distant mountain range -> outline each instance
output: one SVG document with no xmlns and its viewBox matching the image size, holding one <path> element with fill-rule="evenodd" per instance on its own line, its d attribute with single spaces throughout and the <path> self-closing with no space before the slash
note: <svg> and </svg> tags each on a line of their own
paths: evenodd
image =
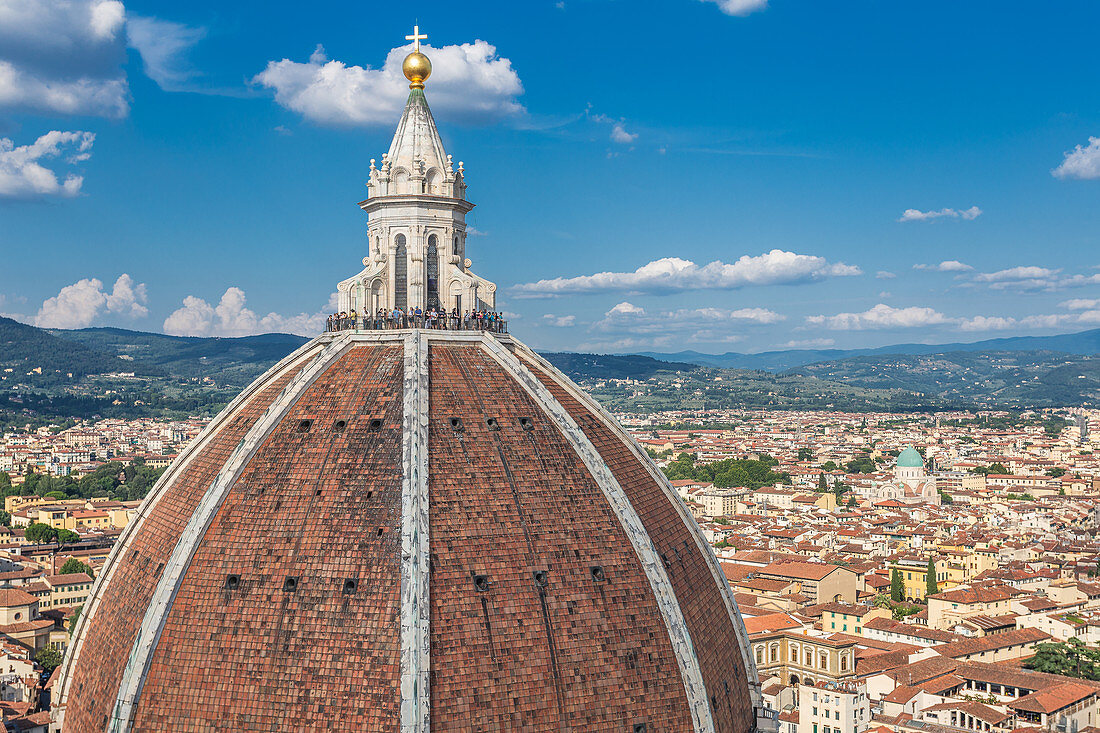
<svg viewBox="0 0 1100 733">
<path fill-rule="evenodd" d="M 131 371 L 135 365 L 184 379 L 208 377 L 222 384 L 244 387 L 270 366 L 309 340 L 305 337 L 289 334 L 267 334 L 234 338 L 174 336 L 114 328 L 87 328 L 75 330 L 50 329 L 44 333 L 68 342 L 73 342 L 83 348 L 129 362 Z"/>
<path fill-rule="evenodd" d="M 656 352 L 638 352 L 638 355 L 665 361 L 685 362 L 711 367 L 761 370 L 779 373 L 816 363 L 837 361 L 859 356 L 894 354 L 907 355 L 924 355 L 956 352 L 1007 351 L 1044 351 L 1080 355 L 1100 355 L 1100 328 L 1072 334 L 998 338 L 966 343 L 929 344 L 901 344 L 865 349 L 798 349 L 748 353 L 728 352 L 721 354 L 708 354 L 692 351 L 670 353 Z"/>
<path fill-rule="evenodd" d="M 870 349 L 787 350 L 762 353 L 709 355 L 696 352 L 601 355 L 560 352 L 544 356 L 573 379 L 586 382 L 605 403 L 630 412 L 701 407 L 920 411 L 950 409 L 1048 407 L 1100 404 L 1100 333 L 1099 329 L 1063 336 L 1003 338 L 964 344 L 906 344 Z M 41 329 L 0 317 L 0 427 L 75 417 L 115 417 L 211 415 L 272 364 L 307 341 L 304 336 L 269 334 L 237 338 L 181 337 L 111 328 Z M 644 388 L 607 380 L 651 380 Z"/>
</svg>

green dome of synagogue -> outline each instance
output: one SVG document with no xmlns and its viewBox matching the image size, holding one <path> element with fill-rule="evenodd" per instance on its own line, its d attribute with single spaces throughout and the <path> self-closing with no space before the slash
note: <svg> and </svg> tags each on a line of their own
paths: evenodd
<svg viewBox="0 0 1100 733">
<path fill-rule="evenodd" d="M 896 466 L 900 468 L 919 468 L 923 467 L 924 463 L 923 459 L 918 451 L 911 446 L 909 446 L 898 455 Z"/>
</svg>

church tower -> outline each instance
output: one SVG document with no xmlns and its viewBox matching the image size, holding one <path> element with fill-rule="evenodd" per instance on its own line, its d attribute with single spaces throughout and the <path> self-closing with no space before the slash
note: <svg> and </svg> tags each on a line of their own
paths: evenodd
<svg viewBox="0 0 1100 733">
<path fill-rule="evenodd" d="M 338 310 L 348 312 L 375 313 L 380 309 L 432 308 L 463 311 L 475 309 L 495 310 L 495 284 L 473 273 L 465 253 L 467 231 L 465 216 L 475 205 L 467 200 L 465 174 L 462 161 L 455 167 L 451 156 L 446 153 L 424 93 L 424 84 L 431 74 L 431 62 L 420 50 L 420 41 L 426 38 L 417 27 L 408 39 L 416 44 L 403 63 L 403 71 L 410 84 L 410 94 L 387 154 L 383 154 L 380 167 L 371 159 L 367 198 L 358 204 L 368 215 L 368 253 L 363 259 L 364 270 L 338 284 Z"/>
</svg>

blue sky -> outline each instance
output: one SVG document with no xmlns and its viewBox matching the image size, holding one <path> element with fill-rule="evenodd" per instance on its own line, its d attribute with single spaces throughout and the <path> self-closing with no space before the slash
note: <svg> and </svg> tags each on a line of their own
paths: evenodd
<svg viewBox="0 0 1100 733">
<path fill-rule="evenodd" d="M 419 22 L 436 69 L 426 91 L 449 152 L 465 163 L 476 231 L 467 248 L 477 272 L 497 282 L 516 334 L 540 349 L 753 351 L 804 346 L 851 347 L 1077 331 L 1100 326 L 1100 63 L 1094 48 L 1100 8 L 1096 2 L 817 2 L 786 0 L 702 0 L 429 3 L 352 3 L 320 7 L 266 2 L 172 4 L 107 0 L 0 0 L 0 313 L 47 326 L 111 325 L 214 336 L 283 330 L 312 333 L 338 281 L 357 271 L 366 247 L 362 200 L 369 162 L 387 149 L 406 90 L 397 70 L 412 23 Z"/>
</svg>

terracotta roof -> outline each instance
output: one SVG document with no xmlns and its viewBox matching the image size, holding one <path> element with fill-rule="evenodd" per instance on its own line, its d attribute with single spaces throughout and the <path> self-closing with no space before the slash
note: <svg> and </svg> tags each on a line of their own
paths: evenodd
<svg viewBox="0 0 1100 733">
<path fill-rule="evenodd" d="M 856 616 L 861 618 L 875 609 L 873 606 L 850 604 L 835 602 L 825 604 L 821 609 L 825 612 L 829 612 Z"/>
<path fill-rule="evenodd" d="M 874 618 L 864 622 L 864 628 L 868 628 L 894 634 L 911 636 L 944 644 L 965 639 L 961 635 L 921 625 L 908 624 L 888 618 Z"/>
<path fill-rule="evenodd" d="M 938 653 L 944 656 L 955 658 L 1016 646 L 1031 644 L 1051 639 L 1051 635 L 1034 628 L 1023 628 L 1007 632 L 957 641 L 932 647 Z"/>
<path fill-rule="evenodd" d="M 7 634 L 14 634 L 37 630 L 52 627 L 55 623 L 47 617 L 33 620 L 4 625 L 0 625 L 0 633 Z"/>
<path fill-rule="evenodd" d="M 911 685 L 915 686 L 953 672 L 959 664 L 953 660 L 943 657 L 930 657 L 891 671 L 888 675 L 899 684 Z"/>
<path fill-rule="evenodd" d="M 942 710 L 958 710 L 980 720 L 993 724 L 998 724 L 1007 720 L 1013 716 L 1009 714 L 1000 712 L 982 703 L 966 701 L 955 701 L 926 707 L 924 712 L 932 712 Z"/>
<path fill-rule="evenodd" d="M 27 605 L 37 603 L 39 599 L 23 590 L 16 588 L 0 588 L 0 608 L 4 608 Z"/>
<path fill-rule="evenodd" d="M 1021 593 L 1007 586 L 998 585 L 996 586 L 979 586 L 949 590 L 929 596 L 929 598 L 955 603 L 971 604 L 976 603 L 986 603 L 1007 600 Z"/>
<path fill-rule="evenodd" d="M 1008 703 L 1009 708 L 1022 711 L 1045 713 L 1052 713 L 1099 693 L 1096 687 L 1074 681 L 1067 681 L 1019 698 Z"/>
<path fill-rule="evenodd" d="M 61 575 L 55 575 L 47 576 L 46 580 L 51 586 L 70 585 L 92 582 L 92 578 L 85 573 L 73 573 Z"/>
<path fill-rule="evenodd" d="M 760 574 L 774 575 L 805 580 L 822 580 L 834 571 L 839 569 L 839 566 L 802 562 L 777 562 L 769 565 L 759 570 Z"/>
<path fill-rule="evenodd" d="M 745 628 L 749 635 L 764 633 L 769 633 L 777 631 L 795 628 L 800 628 L 802 625 L 795 619 L 789 615 L 784 613 L 772 613 L 764 615 L 744 619 Z"/>
</svg>

